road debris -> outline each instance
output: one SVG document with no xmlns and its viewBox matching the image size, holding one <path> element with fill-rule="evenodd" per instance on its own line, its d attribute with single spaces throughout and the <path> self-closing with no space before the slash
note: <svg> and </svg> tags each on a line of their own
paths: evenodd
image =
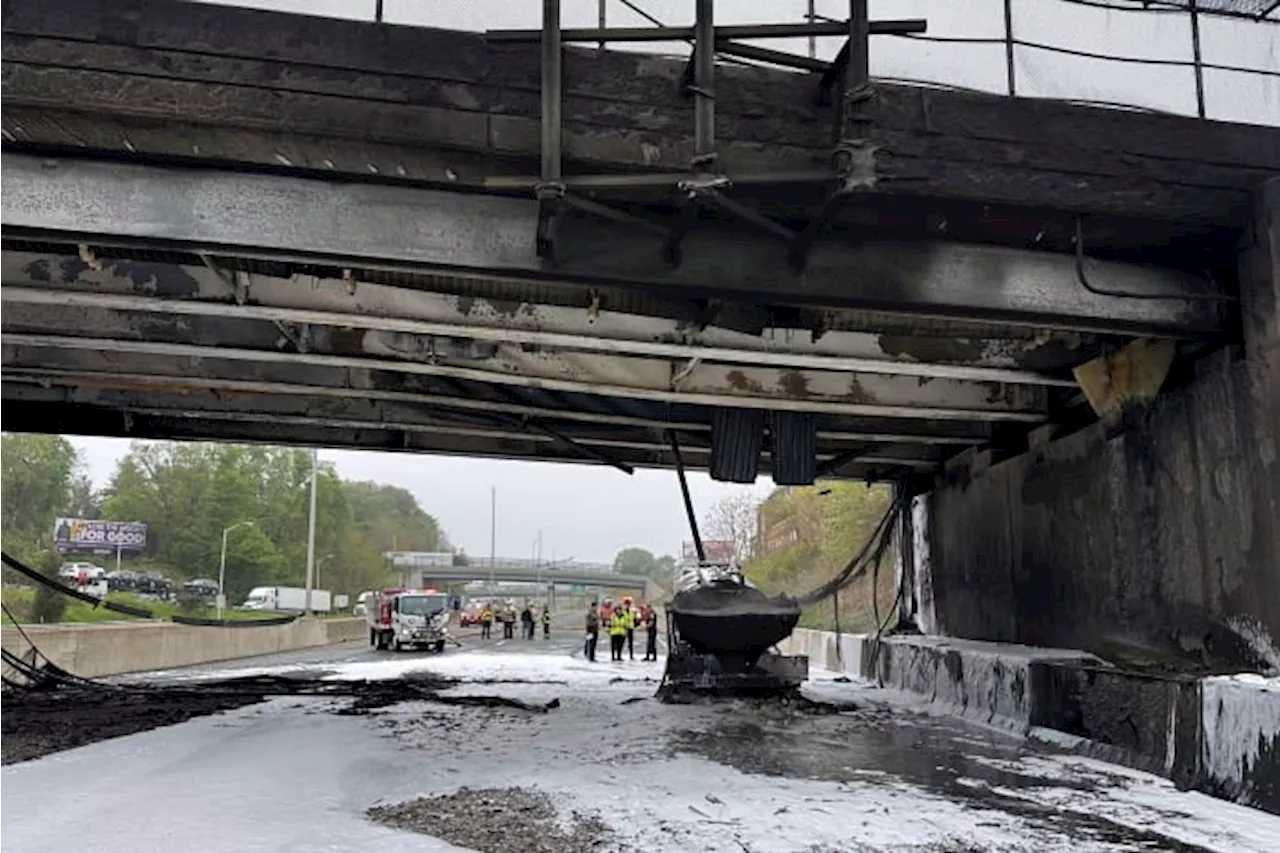
<svg viewBox="0 0 1280 853">
<path fill-rule="evenodd" d="M 423 833 L 480 853 L 509 853 L 516 848 L 522 853 L 591 853 L 603 849 L 616 849 L 608 826 L 597 816 L 576 811 L 561 816 L 547 794 L 532 788 L 474 789 L 464 787 L 452 794 L 417 799 L 397 804 L 372 806 L 365 814 L 373 821 L 400 829 Z M 513 846 L 513 838 L 520 840 Z"/>
<path fill-rule="evenodd" d="M 135 682 L 120 684 L 65 675 L 41 681 L 38 685 L 3 688 L 3 764 L 18 762 L 111 738 L 158 728 L 281 696 L 352 698 L 352 703 L 332 710 L 342 716 L 359 716 L 403 702 L 424 701 L 446 705 L 485 708 L 510 708 L 540 715 L 561 706 L 558 698 L 538 703 L 497 695 L 455 695 L 443 692 L 458 685 L 459 679 L 416 673 L 388 680 L 331 680 L 326 673 L 303 673 L 295 675 L 263 675 L 173 684 Z"/>
<path fill-rule="evenodd" d="M 261 701 L 262 696 L 182 693 L 154 694 L 84 688 L 71 688 L 46 691 L 3 691 L 3 713 L 0 717 L 0 760 L 6 765 L 116 737 L 181 723 L 197 717 L 233 709 Z"/>
</svg>

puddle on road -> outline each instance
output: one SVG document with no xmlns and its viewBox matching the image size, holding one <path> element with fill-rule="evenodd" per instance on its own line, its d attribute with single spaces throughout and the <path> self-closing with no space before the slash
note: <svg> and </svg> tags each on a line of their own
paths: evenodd
<svg viewBox="0 0 1280 853">
<path fill-rule="evenodd" d="M 1131 827 L 1091 814 L 1066 812 L 1016 797 L 1017 790 L 1051 788 L 1100 793 L 1127 783 L 1123 778 L 1098 776 L 1046 778 L 1031 771 L 1020 772 L 1019 759 L 1036 753 L 1015 737 L 985 730 L 981 744 L 961 722 L 927 717 L 905 717 L 880 707 L 823 718 L 783 712 L 763 715 L 756 709 L 729 709 L 706 729 L 683 729 L 669 737 L 669 755 L 693 755 L 755 775 L 845 783 L 854 794 L 860 786 L 911 785 L 976 811 L 997 811 L 1018 816 L 1034 827 L 1057 832 L 1068 831 L 1097 844 L 1192 853 L 1206 849 L 1180 842 L 1155 831 Z"/>
</svg>

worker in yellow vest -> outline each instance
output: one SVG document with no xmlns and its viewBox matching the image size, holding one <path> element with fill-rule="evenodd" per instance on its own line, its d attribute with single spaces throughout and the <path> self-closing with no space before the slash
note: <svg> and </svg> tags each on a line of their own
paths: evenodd
<svg viewBox="0 0 1280 853">
<path fill-rule="evenodd" d="M 633 600 L 630 596 L 623 599 L 623 612 L 627 616 L 628 622 L 626 637 L 626 647 L 630 660 L 634 661 L 634 633 L 639 624 L 638 614 L 633 606 Z"/>
<path fill-rule="evenodd" d="M 622 655 L 629 627 L 632 623 L 630 615 L 623 608 L 618 608 L 613 611 L 609 621 L 609 630 L 612 658 L 616 662 L 621 662 L 623 659 Z"/>
</svg>

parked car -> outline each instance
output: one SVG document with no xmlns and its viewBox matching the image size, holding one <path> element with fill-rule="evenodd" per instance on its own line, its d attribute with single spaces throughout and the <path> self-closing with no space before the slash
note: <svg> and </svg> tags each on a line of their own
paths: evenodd
<svg viewBox="0 0 1280 853">
<path fill-rule="evenodd" d="M 69 562 L 61 565 L 58 571 L 59 578 L 79 580 L 85 578 L 97 579 L 105 575 L 105 570 L 101 567 L 88 562 Z"/>
<path fill-rule="evenodd" d="M 219 590 L 218 582 L 210 579 L 194 579 L 183 584 L 183 593 L 191 597 L 202 599 L 215 599 Z"/>
</svg>

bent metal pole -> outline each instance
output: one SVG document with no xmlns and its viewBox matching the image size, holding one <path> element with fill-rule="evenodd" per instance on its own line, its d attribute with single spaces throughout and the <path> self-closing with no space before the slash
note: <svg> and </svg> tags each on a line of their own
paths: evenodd
<svg viewBox="0 0 1280 853">
<path fill-rule="evenodd" d="M 675 431 L 668 428 L 667 433 L 678 477 L 686 512 L 699 562 L 706 562 L 705 549 L 701 538 L 688 484 L 679 444 Z"/>
</svg>

